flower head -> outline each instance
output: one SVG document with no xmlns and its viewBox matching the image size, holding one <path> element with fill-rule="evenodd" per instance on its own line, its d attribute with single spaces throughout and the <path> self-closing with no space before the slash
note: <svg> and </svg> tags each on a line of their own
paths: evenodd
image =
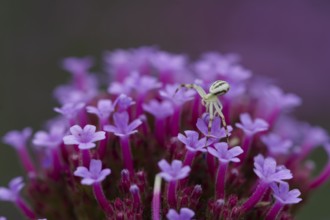
<svg viewBox="0 0 330 220">
<path fill-rule="evenodd" d="M 267 130 L 269 126 L 267 122 L 262 119 L 256 118 L 258 119 L 252 120 L 251 116 L 247 113 L 244 113 L 240 115 L 240 117 L 241 123 L 236 123 L 236 126 L 244 131 L 245 134 L 251 136 L 258 132 L 265 131 Z"/>
<path fill-rule="evenodd" d="M 196 125 L 200 132 L 201 132 L 206 136 L 210 136 L 211 138 L 220 139 L 226 137 L 226 130 L 221 125 L 221 120 L 219 117 L 215 117 L 213 120 L 211 127 L 210 133 L 209 135 L 208 126 L 209 117 L 203 117 L 203 120 L 202 118 L 198 118 Z M 229 136 L 231 135 L 232 128 L 229 124 L 227 127 L 228 128 Z"/>
<path fill-rule="evenodd" d="M 23 179 L 22 177 L 16 177 L 9 182 L 8 188 L 2 187 L 0 187 L 0 200 L 7 201 L 15 202 L 18 197 L 21 190 L 24 186 Z"/>
<path fill-rule="evenodd" d="M 81 103 L 70 103 L 64 104 L 61 108 L 57 108 L 59 107 L 54 108 L 55 111 L 61 114 L 65 117 L 69 119 L 72 119 L 76 117 L 80 110 L 82 110 L 85 105 L 86 104 L 79 102 Z"/>
<path fill-rule="evenodd" d="M 178 134 L 178 138 L 181 142 L 185 144 L 186 149 L 193 152 L 199 151 L 204 152 L 206 152 L 205 146 L 207 146 L 206 142 L 206 138 L 199 139 L 199 135 L 198 132 L 191 130 L 186 130 L 188 131 L 184 131 L 184 132 L 186 136 L 185 136 L 182 134 Z"/>
<path fill-rule="evenodd" d="M 95 147 L 96 145 L 94 142 L 105 139 L 105 132 L 103 131 L 94 132 L 96 131 L 96 127 L 92 125 L 87 125 L 83 128 L 82 129 L 79 125 L 75 125 L 70 128 L 71 135 L 68 135 L 63 138 L 64 143 L 67 145 L 72 145 L 70 144 L 78 145 L 78 148 L 83 150 L 84 149 L 90 149 Z"/>
<path fill-rule="evenodd" d="M 84 178 L 81 180 L 81 184 L 86 185 L 91 185 L 98 182 L 102 182 L 111 172 L 111 170 L 107 168 L 106 169 L 102 169 L 102 163 L 100 160 L 96 160 L 92 159 L 90 162 L 89 168 L 87 169 L 88 168 L 82 166 L 78 167 L 77 168 L 74 172 L 74 175 L 79 177 Z"/>
<path fill-rule="evenodd" d="M 271 187 L 273 191 L 273 195 L 277 201 L 278 201 L 283 204 L 294 204 L 299 203 L 302 199 L 298 197 L 302 194 L 301 193 L 298 189 L 289 190 L 289 184 L 285 182 L 280 182 L 279 184 L 275 183 L 271 184 Z"/>
<path fill-rule="evenodd" d="M 135 104 L 135 101 L 130 97 L 124 94 L 122 94 L 118 96 L 114 103 L 114 106 L 117 106 L 118 110 L 116 111 L 121 112 L 126 111 L 130 106 Z"/>
<path fill-rule="evenodd" d="M 194 217 L 195 213 L 191 209 L 187 208 L 181 208 L 179 213 L 174 210 L 175 209 L 170 209 L 167 214 L 166 216 L 168 220 L 190 220 Z"/>
<path fill-rule="evenodd" d="M 270 134 L 262 136 L 261 139 L 268 149 L 270 153 L 275 154 L 287 154 L 292 146 L 293 145 L 292 141 L 288 139 L 284 139 L 277 134 L 275 133 L 270 133 Z"/>
<path fill-rule="evenodd" d="M 162 172 L 161 171 L 160 176 L 164 178 L 167 181 L 174 181 L 186 178 L 191 170 L 189 166 L 182 166 L 182 161 L 178 160 L 173 160 L 171 164 L 170 164 L 165 160 L 164 159 L 157 163 Z"/>
<path fill-rule="evenodd" d="M 97 115 L 99 119 L 104 120 L 108 119 L 110 115 L 114 110 L 114 105 L 113 105 L 111 100 L 108 100 L 102 99 L 98 101 L 97 106 L 98 107 L 91 106 L 87 106 L 86 108 L 89 113 Z"/>
<path fill-rule="evenodd" d="M 218 144 L 214 144 L 214 148 L 210 147 L 207 148 L 208 152 L 219 160 L 219 161 L 227 163 L 230 162 L 240 162 L 240 160 L 237 156 L 243 153 L 243 152 L 242 148 L 238 146 L 228 149 L 228 144 L 226 143 L 216 143 Z"/>
<path fill-rule="evenodd" d="M 59 146 L 62 142 L 66 131 L 66 127 L 62 125 L 58 124 L 55 124 L 55 125 L 51 127 L 49 132 L 42 131 L 38 131 L 35 135 L 33 141 L 32 141 L 35 146 L 44 147 L 49 147 L 51 148 Z"/>
<path fill-rule="evenodd" d="M 293 177 L 291 171 L 282 166 L 277 166 L 275 159 L 274 159 L 270 157 L 265 158 L 261 155 L 259 153 L 254 159 L 254 171 L 256 174 L 262 181 L 270 183 L 275 182 L 283 182 L 283 180 L 287 180 L 292 178 Z"/>
<path fill-rule="evenodd" d="M 136 119 L 130 123 L 129 122 L 129 116 L 127 112 L 123 112 L 119 113 L 115 113 L 113 116 L 114 121 L 114 125 L 108 125 L 104 126 L 104 130 L 108 132 L 112 132 L 113 133 L 117 136 L 121 137 L 128 136 L 137 132 L 136 128 L 142 124 L 142 122 L 140 119 Z"/>
<path fill-rule="evenodd" d="M 161 119 L 163 119 L 170 116 L 174 113 L 174 110 L 172 104 L 168 101 L 166 101 L 160 102 L 156 100 L 152 100 L 147 104 L 143 104 L 143 109 L 147 112 L 151 114 L 156 118 Z"/>
<path fill-rule="evenodd" d="M 90 57 L 77 58 L 75 57 L 68 57 L 63 60 L 62 65 L 63 69 L 67 70 L 68 71 L 73 74 L 79 74 L 86 73 L 93 65 L 93 59 Z"/>
<path fill-rule="evenodd" d="M 186 90 L 186 91 L 182 89 L 180 90 L 176 93 L 175 92 L 179 85 L 177 84 L 172 84 L 174 85 L 169 84 L 167 85 L 166 85 L 164 89 L 159 91 L 160 96 L 170 101 L 174 104 L 178 106 L 180 106 L 184 104 L 184 103 L 193 99 L 194 97 L 192 96 L 196 93 L 192 90 Z"/>
<path fill-rule="evenodd" d="M 16 130 L 8 132 L 3 138 L 3 142 L 17 149 L 24 147 L 25 147 L 27 141 L 30 137 L 32 133 L 32 129 L 30 128 L 26 128 L 21 131 L 16 131 Z"/>
</svg>

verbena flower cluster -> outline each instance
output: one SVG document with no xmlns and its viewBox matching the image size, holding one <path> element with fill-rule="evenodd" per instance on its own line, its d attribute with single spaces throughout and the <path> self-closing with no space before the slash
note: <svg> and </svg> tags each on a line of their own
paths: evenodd
<svg viewBox="0 0 330 220">
<path fill-rule="evenodd" d="M 239 56 L 231 54 L 205 53 L 198 61 L 190 62 L 186 56 L 173 54 L 149 47 L 109 52 L 104 55 L 104 68 L 109 77 L 99 77 L 91 71 L 95 61 L 90 57 L 78 58 L 71 57 L 63 60 L 62 67 L 72 75 L 70 83 L 56 87 L 54 95 L 60 104 L 54 109 L 58 116 L 48 121 L 42 130 L 32 135 L 30 127 L 19 131 L 9 131 L 1 140 L 15 149 L 26 173 L 25 178 L 17 177 L 10 181 L 9 186 L 0 188 L 0 200 L 13 202 L 28 219 L 117 219 L 161 219 L 178 220 L 201 219 L 293 219 L 296 212 L 312 191 L 326 182 L 330 175 L 330 160 L 318 176 L 312 176 L 313 167 L 307 157 L 317 147 L 322 147 L 330 157 L 329 135 L 322 129 L 297 120 L 292 115 L 292 110 L 301 104 L 301 99 L 293 94 L 287 94 L 268 80 L 256 76 L 239 64 Z M 205 109 L 201 95 L 193 89 L 184 88 L 183 83 L 195 84 L 209 93 L 209 86 L 217 80 L 225 80 L 230 86 L 229 92 L 218 97 L 222 104 L 222 111 L 227 125 L 227 132 L 220 117 L 216 116 L 210 123 L 210 109 Z M 225 141 L 228 130 L 229 142 Z"/>
</svg>

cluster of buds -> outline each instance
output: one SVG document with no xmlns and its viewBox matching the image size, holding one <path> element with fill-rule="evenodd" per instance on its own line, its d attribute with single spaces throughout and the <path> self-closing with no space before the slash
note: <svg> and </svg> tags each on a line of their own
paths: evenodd
<svg viewBox="0 0 330 220">
<path fill-rule="evenodd" d="M 60 106 L 53 109 L 60 115 L 45 123 L 44 130 L 36 132 L 32 138 L 32 129 L 26 128 L 22 131 L 10 131 L 1 139 L 16 150 L 26 174 L 26 187 L 22 177 L 16 177 L 9 183 L 9 187 L 0 187 L 0 200 L 13 202 L 27 219 L 154 219 L 184 220 L 195 219 L 275 219 L 288 220 L 293 218 L 298 209 L 314 189 L 325 183 L 330 176 L 330 161 L 317 176 L 312 176 L 313 166 L 308 157 L 315 148 L 320 147 L 330 156 L 329 135 L 322 129 L 297 120 L 291 114 L 292 110 L 302 102 L 295 94 L 287 94 L 267 80 L 257 77 L 239 64 L 239 57 L 231 54 L 206 53 L 196 62 L 189 62 L 186 56 L 167 53 L 154 48 L 139 48 L 128 50 L 118 50 L 104 54 L 105 70 L 109 75 L 108 82 L 90 71 L 95 63 L 91 57 L 63 59 L 62 67 L 72 75 L 72 81 L 55 89 L 54 95 Z M 231 87 L 225 95 L 218 97 L 222 104 L 221 117 L 215 116 L 206 105 L 199 91 L 179 87 L 188 82 L 208 92 L 211 84 L 218 80 L 226 81 Z"/>
</svg>

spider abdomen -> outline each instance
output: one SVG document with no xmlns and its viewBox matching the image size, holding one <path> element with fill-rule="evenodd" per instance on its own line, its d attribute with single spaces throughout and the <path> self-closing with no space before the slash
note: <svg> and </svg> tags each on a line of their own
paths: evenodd
<svg viewBox="0 0 330 220">
<path fill-rule="evenodd" d="M 222 95 L 228 92 L 230 88 L 230 86 L 226 81 L 220 80 L 218 80 L 214 82 L 210 87 L 209 92 L 214 95 L 219 96 L 217 95 Z"/>
</svg>

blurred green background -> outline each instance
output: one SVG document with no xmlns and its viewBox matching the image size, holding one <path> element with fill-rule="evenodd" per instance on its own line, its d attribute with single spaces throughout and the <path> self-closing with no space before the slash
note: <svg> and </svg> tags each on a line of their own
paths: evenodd
<svg viewBox="0 0 330 220">
<path fill-rule="evenodd" d="M 324 127 L 329 131 L 330 127 L 329 113 L 330 105 L 328 99 L 330 76 L 330 2 L 326 0 L 259 1 L 255 0 L 221 1 L 180 0 L 152 1 L 135 1 L 115 0 L 93 1 L 80 0 L 66 1 L 32 0 L 28 1 L 10 0 L 0 0 L 0 136 L 12 129 L 21 129 L 29 125 L 37 131 L 45 120 L 56 114 L 51 109 L 58 104 L 52 99 L 52 91 L 54 87 L 67 81 L 69 75 L 57 67 L 62 57 L 91 55 L 96 57 L 100 64 L 102 53 L 106 50 L 154 45 L 171 52 L 185 53 L 194 58 L 206 51 L 234 52 L 241 55 L 245 66 L 257 74 L 272 77 L 284 90 L 296 93 L 303 98 L 303 105 L 295 112 L 299 118 Z M 299 215 L 297 219 L 330 219 L 330 211 L 326 200 L 330 197 L 329 183 L 315 192 Z M 12 177 L 23 175 L 13 149 L 0 143 L 0 185 L 6 185 Z M 11 204 L 0 202 L 0 215 L 6 216 L 10 219 L 22 219 Z M 316 154 L 316 160 L 321 163 L 325 159 Z"/>
</svg>

